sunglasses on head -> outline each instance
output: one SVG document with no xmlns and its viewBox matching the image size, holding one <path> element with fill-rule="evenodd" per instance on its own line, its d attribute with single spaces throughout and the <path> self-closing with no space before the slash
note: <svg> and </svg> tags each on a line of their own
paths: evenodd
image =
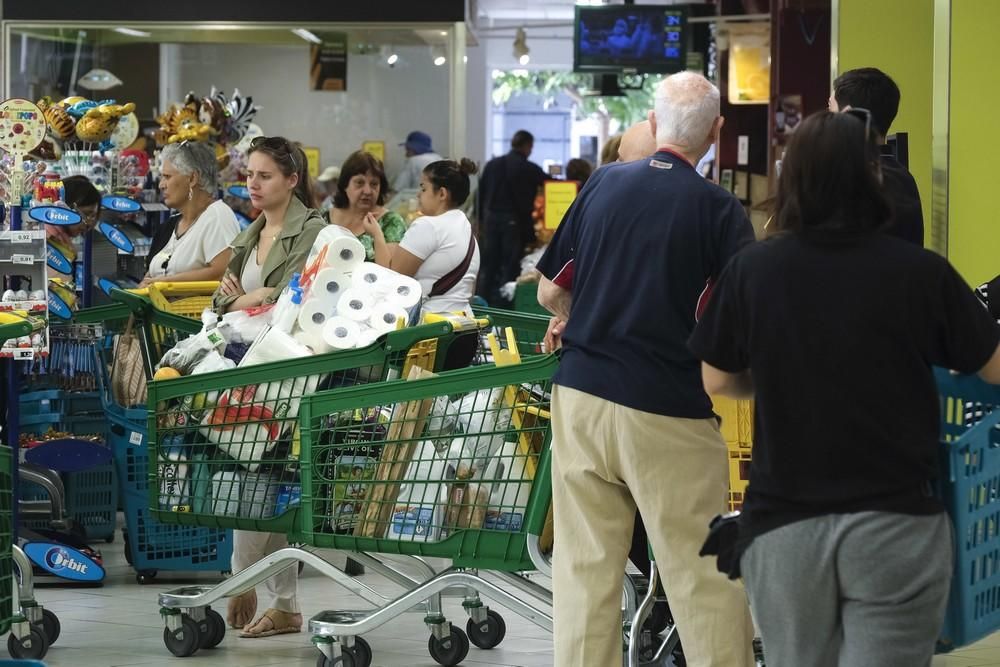
<svg viewBox="0 0 1000 667">
<path fill-rule="evenodd" d="M 281 151 L 287 154 L 295 172 L 299 171 L 296 154 L 297 150 L 293 144 L 284 138 L 259 136 L 251 140 L 250 145 L 251 151 L 260 148 L 265 148 L 274 151 Z"/>
</svg>

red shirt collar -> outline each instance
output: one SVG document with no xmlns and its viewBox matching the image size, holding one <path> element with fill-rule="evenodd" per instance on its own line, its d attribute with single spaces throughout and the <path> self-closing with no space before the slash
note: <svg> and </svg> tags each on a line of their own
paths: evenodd
<svg viewBox="0 0 1000 667">
<path fill-rule="evenodd" d="M 684 163 L 693 167 L 695 166 L 690 162 L 688 158 L 674 150 L 669 148 L 662 147 L 657 149 L 656 153 L 665 153 L 673 156 L 680 160 Z"/>
</svg>

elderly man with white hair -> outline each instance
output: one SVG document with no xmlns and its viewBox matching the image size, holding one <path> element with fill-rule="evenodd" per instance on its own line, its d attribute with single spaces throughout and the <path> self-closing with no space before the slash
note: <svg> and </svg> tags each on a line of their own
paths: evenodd
<svg viewBox="0 0 1000 667">
<path fill-rule="evenodd" d="M 657 89 L 655 109 L 648 118 L 658 147 L 652 157 L 605 166 L 594 172 L 565 217 L 539 265 L 539 303 L 567 322 L 562 335 L 562 359 L 552 396 L 552 465 L 555 529 L 554 564 L 555 664 L 561 667 L 620 665 L 622 649 L 620 595 L 636 509 L 647 527 L 690 667 L 749 667 L 752 663 L 752 627 L 744 590 L 715 571 L 715 561 L 698 557 L 710 519 L 727 508 L 728 454 L 701 378 L 700 364 L 686 347 L 705 288 L 738 250 L 753 240 L 753 230 L 742 206 L 730 193 L 702 178 L 693 168 L 717 138 L 722 125 L 718 89 L 699 74 L 682 73 L 666 78 Z M 559 287 L 561 271 L 573 264 L 572 287 Z"/>
</svg>

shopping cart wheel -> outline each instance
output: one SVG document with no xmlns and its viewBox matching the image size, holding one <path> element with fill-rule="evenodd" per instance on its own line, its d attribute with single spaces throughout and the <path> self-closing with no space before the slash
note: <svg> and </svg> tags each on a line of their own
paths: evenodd
<svg viewBox="0 0 1000 667">
<path fill-rule="evenodd" d="M 163 639 L 168 650 L 176 657 L 188 657 L 197 652 L 200 646 L 200 636 L 198 623 L 185 614 L 181 617 L 182 627 L 172 632 L 169 628 L 164 628 Z"/>
<path fill-rule="evenodd" d="M 152 583 L 156 577 L 158 572 L 157 570 L 145 570 L 137 572 L 136 576 L 136 580 L 139 585 L 146 585 Z"/>
<path fill-rule="evenodd" d="M 316 663 L 316 667 L 357 667 L 353 652 L 349 649 L 343 647 L 341 651 L 341 656 L 332 660 L 320 653 Z"/>
<path fill-rule="evenodd" d="M 428 646 L 429 653 L 434 660 L 444 667 L 452 667 L 461 663 L 466 657 L 470 648 L 469 637 L 459 628 L 451 626 L 451 636 L 443 641 L 439 640 L 432 634 L 429 639 Z"/>
<path fill-rule="evenodd" d="M 43 632 L 36 627 L 32 627 L 27 635 L 19 640 L 13 633 L 9 636 L 8 643 L 8 650 L 11 657 L 20 660 L 41 660 L 46 654 L 49 646 L 48 641 Z"/>
<path fill-rule="evenodd" d="M 468 637 L 472 644 L 483 650 L 492 649 L 499 645 L 505 637 L 506 629 L 505 622 L 501 615 L 493 610 L 488 610 L 486 619 L 480 623 L 476 623 L 471 617 L 468 621 L 466 629 Z"/>
<path fill-rule="evenodd" d="M 42 621 L 36 627 L 40 626 L 47 640 L 49 646 L 54 645 L 59 637 L 61 630 L 61 625 L 57 615 L 48 609 L 42 609 Z"/>
<path fill-rule="evenodd" d="M 220 614 L 209 607 L 205 609 L 206 615 L 205 619 L 199 623 L 200 649 L 211 649 L 216 647 L 224 639 L 226 630 L 226 625 L 225 621 Z"/>
</svg>

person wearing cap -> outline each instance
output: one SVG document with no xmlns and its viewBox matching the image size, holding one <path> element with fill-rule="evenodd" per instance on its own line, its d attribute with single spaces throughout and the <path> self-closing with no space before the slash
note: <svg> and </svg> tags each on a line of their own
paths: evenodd
<svg viewBox="0 0 1000 667">
<path fill-rule="evenodd" d="M 432 163 L 443 159 L 441 155 L 437 154 L 432 147 L 432 138 L 427 134 L 420 131 L 412 131 L 407 136 L 405 142 L 398 145 L 405 147 L 406 163 L 394 181 L 392 187 L 395 192 L 399 192 L 403 190 L 419 188 L 421 175 L 426 167 Z"/>
<path fill-rule="evenodd" d="M 321 214 L 325 216 L 330 209 L 334 206 L 334 199 L 337 189 L 337 184 L 341 171 L 341 167 L 332 165 L 325 168 L 322 173 L 318 176 L 317 180 L 322 188 L 322 192 L 324 196 L 318 208 Z"/>
</svg>

